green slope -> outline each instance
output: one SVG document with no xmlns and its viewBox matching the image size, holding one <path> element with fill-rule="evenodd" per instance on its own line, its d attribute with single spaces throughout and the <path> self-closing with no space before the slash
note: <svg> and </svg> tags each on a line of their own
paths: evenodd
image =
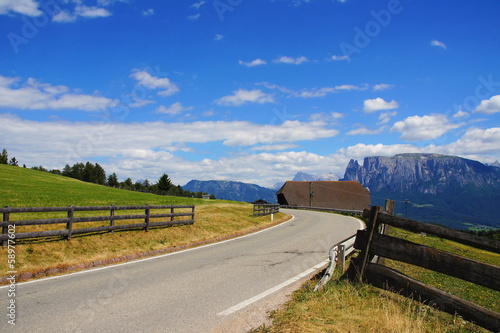
<svg viewBox="0 0 500 333">
<path fill-rule="evenodd" d="M 49 207 L 74 205 L 79 206 L 94 206 L 114 204 L 118 205 L 141 204 L 164 205 L 172 204 L 199 205 L 206 204 L 207 200 L 166 196 L 160 196 L 152 194 L 122 190 L 84 182 L 74 179 L 49 173 L 7 165 L 0 164 L 0 205 L 15 207 Z"/>
</svg>

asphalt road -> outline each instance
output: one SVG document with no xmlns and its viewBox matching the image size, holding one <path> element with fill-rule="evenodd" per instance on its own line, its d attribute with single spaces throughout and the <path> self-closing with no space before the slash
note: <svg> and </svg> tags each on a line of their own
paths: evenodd
<svg viewBox="0 0 500 333">
<path fill-rule="evenodd" d="M 359 220 L 334 214 L 289 210 L 283 210 L 295 216 L 293 220 L 258 233 L 227 241 L 184 251 L 58 277 L 17 284 L 15 302 L 16 326 L 8 323 L 9 304 L 8 287 L 0 287 L 0 332 L 208 332 L 233 319 L 248 308 L 259 304 L 300 278 L 311 272 L 311 268 L 327 260 L 329 246 L 352 235 L 361 226 Z"/>
</svg>

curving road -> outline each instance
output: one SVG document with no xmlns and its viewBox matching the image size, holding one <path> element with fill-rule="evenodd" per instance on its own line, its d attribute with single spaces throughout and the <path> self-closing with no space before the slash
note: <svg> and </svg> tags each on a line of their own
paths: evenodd
<svg viewBox="0 0 500 333">
<path fill-rule="evenodd" d="M 209 332 L 228 325 L 240 315 L 251 308 L 262 309 L 265 303 L 294 283 L 325 264 L 330 246 L 354 234 L 363 225 L 356 219 L 340 215 L 308 211 L 282 210 L 295 216 L 293 220 L 267 230 L 228 241 L 165 255 L 53 278 L 49 278 L 16 285 L 16 326 L 7 323 L 8 287 L 0 288 L 1 332 Z"/>
</svg>

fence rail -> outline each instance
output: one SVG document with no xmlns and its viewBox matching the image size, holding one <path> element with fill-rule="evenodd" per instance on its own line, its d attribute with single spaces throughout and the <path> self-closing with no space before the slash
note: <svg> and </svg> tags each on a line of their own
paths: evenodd
<svg viewBox="0 0 500 333">
<path fill-rule="evenodd" d="M 353 261 L 347 275 L 354 280 L 367 282 L 377 287 L 399 293 L 418 301 L 433 305 L 443 311 L 453 315 L 458 314 L 463 318 L 487 329 L 496 331 L 500 326 L 500 313 L 487 309 L 411 278 L 395 270 L 373 262 L 372 257 L 377 256 L 411 264 L 459 278 L 500 292 L 500 267 L 488 264 L 422 245 L 382 234 L 378 230 L 382 223 L 414 232 L 423 232 L 500 254 L 500 242 L 488 240 L 483 238 L 457 231 L 429 224 L 380 213 L 380 207 L 375 206 L 370 210 L 364 210 L 363 217 L 368 218 L 367 229 L 358 231 L 356 238 L 355 248 L 361 251 L 359 256 Z"/>
<path fill-rule="evenodd" d="M 117 206 L 113 205 L 109 206 L 71 206 L 65 207 L 10 207 L 0 208 L 0 214 L 3 214 L 3 218 L 0 224 L 1 229 L 0 240 L 2 246 L 6 246 L 8 240 L 12 238 L 9 232 L 13 227 L 45 225 L 61 224 L 65 224 L 65 229 L 28 232 L 15 232 L 15 239 L 40 238 L 46 237 L 61 236 L 71 239 L 72 235 L 129 229 L 143 229 L 146 231 L 153 227 L 180 225 L 188 225 L 194 223 L 195 209 L 194 205 L 153 205 Z M 26 213 L 50 213 L 52 212 L 66 212 L 67 216 L 63 218 L 39 219 L 11 220 L 11 214 Z M 97 222 L 104 222 L 109 220 L 109 225 L 104 226 L 90 227 L 75 229 L 74 225 L 78 223 Z M 97 211 L 109 211 L 109 214 L 104 216 L 83 216 L 79 217 L 75 216 L 75 212 L 94 212 Z M 143 210 L 144 214 L 136 214 L 116 215 L 115 211 L 132 211 L 135 210 Z M 145 220 L 140 223 L 120 224 L 115 224 L 115 221 L 120 221 L 123 220 Z M 154 210 L 170 210 L 170 213 L 153 213 Z M 175 212 L 176 209 L 191 209 L 187 212 Z M 158 221 L 151 221 L 154 219 L 163 219 L 168 217 L 168 220 Z M 175 219 L 180 217 L 186 217 L 189 219 Z"/>
<path fill-rule="evenodd" d="M 253 209 L 253 216 L 257 217 L 258 216 L 262 216 L 279 213 L 279 208 L 281 207 L 277 204 L 254 204 Z"/>
</svg>

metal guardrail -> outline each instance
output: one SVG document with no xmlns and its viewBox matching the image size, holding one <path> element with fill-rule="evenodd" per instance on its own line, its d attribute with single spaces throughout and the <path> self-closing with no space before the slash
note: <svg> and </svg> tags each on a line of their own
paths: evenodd
<svg viewBox="0 0 500 333">
<path fill-rule="evenodd" d="M 314 291 L 316 291 L 323 287 L 330 279 L 335 269 L 337 264 L 341 264 L 340 265 L 343 272 L 345 269 L 345 259 L 355 250 L 354 246 L 356 237 L 356 234 L 348 238 L 343 240 L 331 247 L 329 251 L 329 255 L 330 263 L 325 273 L 315 287 Z"/>
<path fill-rule="evenodd" d="M 301 206 L 280 205 L 280 208 L 289 209 L 297 209 L 308 210 L 321 211 L 332 212 L 345 213 L 357 215 L 362 215 L 364 211 L 360 210 L 348 210 L 344 209 L 328 208 L 322 207 L 302 206 Z"/>
</svg>

